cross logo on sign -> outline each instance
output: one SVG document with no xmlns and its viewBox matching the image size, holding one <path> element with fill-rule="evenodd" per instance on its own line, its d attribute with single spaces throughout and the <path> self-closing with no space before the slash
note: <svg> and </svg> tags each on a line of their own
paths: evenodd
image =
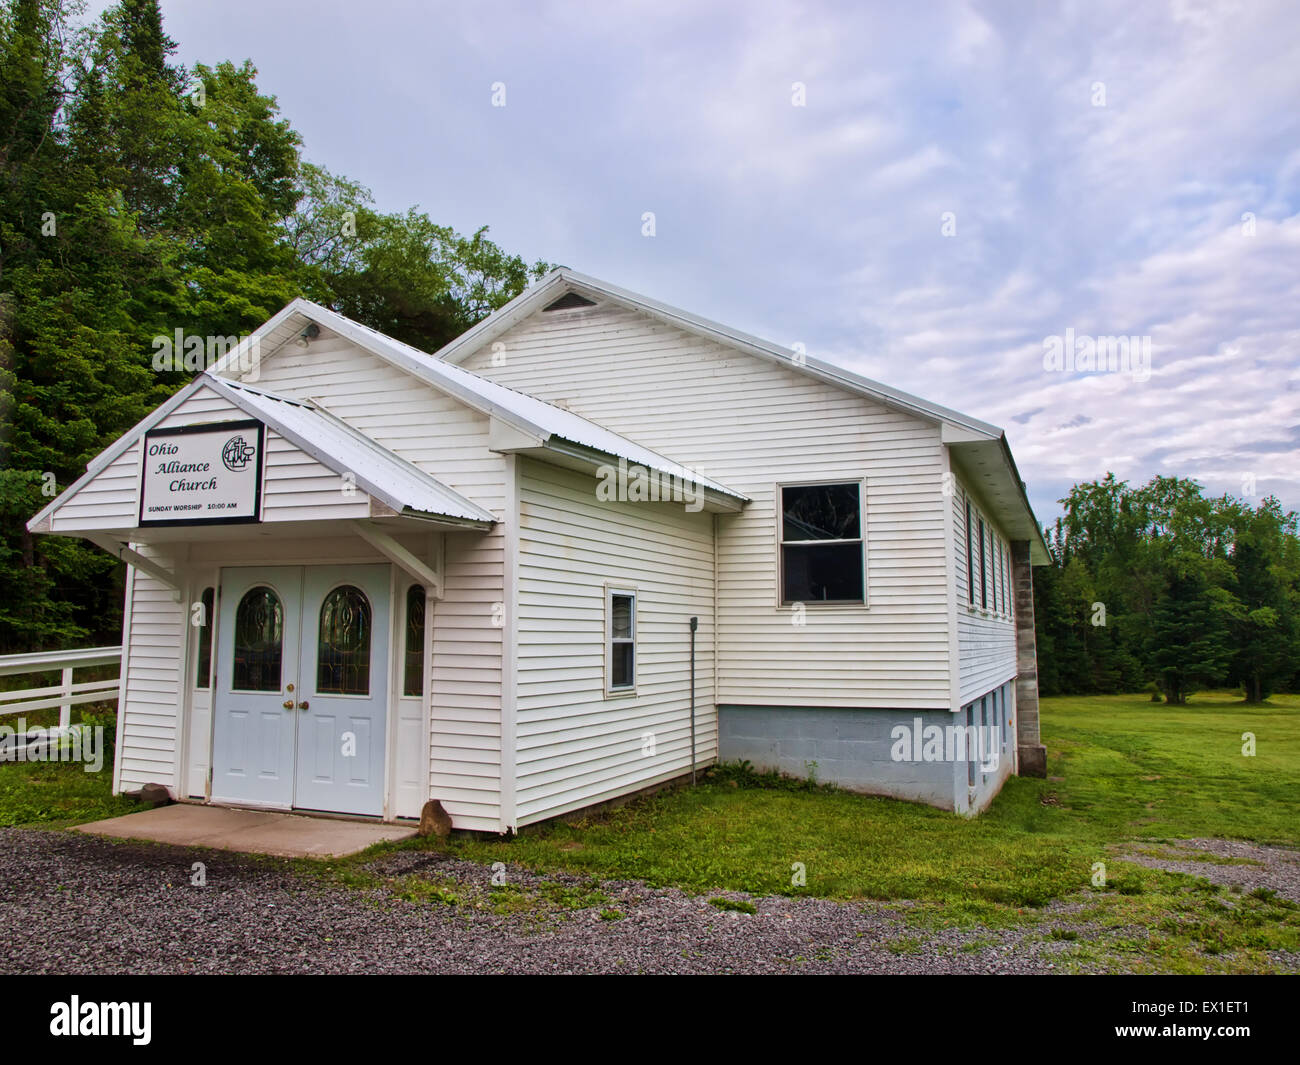
<svg viewBox="0 0 1300 1065">
<path fill-rule="evenodd" d="M 233 472 L 240 472 L 246 467 L 248 462 L 256 453 L 256 449 L 248 444 L 242 435 L 237 435 L 226 442 L 222 451 L 222 461 L 227 468 Z"/>
</svg>

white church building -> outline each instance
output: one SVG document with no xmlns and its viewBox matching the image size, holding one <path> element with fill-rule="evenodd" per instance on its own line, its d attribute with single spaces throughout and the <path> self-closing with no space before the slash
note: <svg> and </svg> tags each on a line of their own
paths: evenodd
<svg viewBox="0 0 1300 1065">
<path fill-rule="evenodd" d="M 1048 554 L 1003 432 L 997 427 L 567 269 L 555 271 L 442 350 L 426 354 L 302 299 L 293 302 L 91 462 L 85 474 L 28 523 L 33 533 L 85 538 L 128 563 L 114 790 L 162 783 L 177 800 L 394 819 L 418 817 L 426 800 L 438 799 L 459 829 L 501 833 L 677 780 L 721 759 L 972 814 L 987 805 L 1008 775 L 1045 772 L 1038 732 L 1031 569 Z"/>
</svg>

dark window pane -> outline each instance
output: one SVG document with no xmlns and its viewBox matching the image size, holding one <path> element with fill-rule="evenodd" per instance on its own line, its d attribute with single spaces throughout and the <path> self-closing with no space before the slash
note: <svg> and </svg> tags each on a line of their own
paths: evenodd
<svg viewBox="0 0 1300 1065">
<path fill-rule="evenodd" d="M 195 687 L 199 689 L 207 689 L 210 685 L 212 638 L 214 623 L 213 615 L 214 603 L 214 589 L 210 587 L 204 590 L 201 597 L 203 625 L 199 627 L 197 632 L 198 650 L 195 679 Z"/>
<path fill-rule="evenodd" d="M 612 637 L 616 639 L 630 639 L 633 635 L 633 601 L 631 596 L 615 595 L 612 598 Z"/>
<path fill-rule="evenodd" d="M 860 539 L 861 535 L 859 484 L 835 484 L 837 485 L 791 486 L 783 488 L 783 540 L 790 541 Z"/>
<path fill-rule="evenodd" d="M 979 550 L 980 602 L 981 608 L 987 608 L 987 574 L 985 548 L 985 528 L 983 518 L 977 519 L 979 538 Z"/>
<path fill-rule="evenodd" d="M 989 543 L 989 565 L 991 581 L 991 589 L 990 596 L 992 610 L 996 613 L 998 609 L 998 558 L 996 546 L 996 538 L 990 528 Z"/>
<path fill-rule="evenodd" d="M 631 687 L 634 682 L 634 645 L 630 642 L 624 643 L 613 643 L 611 651 L 611 688 Z"/>
<path fill-rule="evenodd" d="M 973 607 L 975 599 L 975 578 L 973 556 L 972 516 L 970 504 L 968 500 L 965 504 L 965 539 L 968 589 L 968 600 Z"/>
<path fill-rule="evenodd" d="M 242 598 L 236 610 L 233 673 L 233 689 L 244 691 L 279 691 L 281 687 L 281 672 L 283 625 L 283 610 L 277 595 L 268 587 L 260 586 L 249 590 Z"/>
<path fill-rule="evenodd" d="M 404 695 L 417 696 L 424 694 L 423 671 L 423 662 L 425 631 L 425 591 L 422 585 L 413 585 L 408 589 L 406 605 L 406 633 L 404 675 Z"/>
<path fill-rule="evenodd" d="M 369 695 L 371 628 L 371 606 L 363 591 L 353 586 L 342 586 L 331 591 L 324 600 L 320 614 L 316 686 L 318 693 Z"/>
<path fill-rule="evenodd" d="M 783 575 L 783 601 L 788 602 L 847 601 L 863 602 L 862 544 L 815 545 L 786 545 L 782 547 Z"/>
</svg>

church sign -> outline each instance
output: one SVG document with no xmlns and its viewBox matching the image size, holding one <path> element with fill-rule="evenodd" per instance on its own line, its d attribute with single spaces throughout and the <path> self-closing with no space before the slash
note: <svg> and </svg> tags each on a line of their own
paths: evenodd
<svg viewBox="0 0 1300 1065">
<path fill-rule="evenodd" d="M 139 526 L 257 522 L 260 516 L 260 496 L 265 426 L 257 420 L 244 420 L 148 431 L 145 435 L 140 500 Z"/>
</svg>

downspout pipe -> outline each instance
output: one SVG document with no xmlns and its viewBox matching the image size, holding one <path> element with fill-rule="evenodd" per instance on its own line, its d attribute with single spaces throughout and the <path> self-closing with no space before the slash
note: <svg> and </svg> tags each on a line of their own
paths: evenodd
<svg viewBox="0 0 1300 1065">
<path fill-rule="evenodd" d="M 691 747 L 691 773 L 692 785 L 696 784 L 696 734 L 695 691 L 696 657 L 695 653 L 696 637 L 698 626 L 698 617 L 692 616 L 689 621 L 690 639 L 690 725 Z"/>
</svg>

